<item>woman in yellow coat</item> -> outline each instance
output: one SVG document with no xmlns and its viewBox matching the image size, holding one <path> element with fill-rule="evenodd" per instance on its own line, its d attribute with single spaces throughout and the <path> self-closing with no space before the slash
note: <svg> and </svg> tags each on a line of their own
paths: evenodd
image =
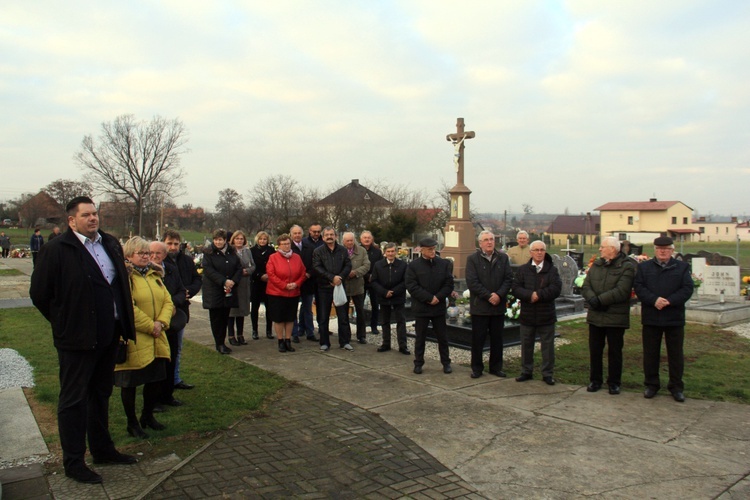
<svg viewBox="0 0 750 500">
<path fill-rule="evenodd" d="M 159 396 L 162 384 L 166 377 L 167 362 L 170 358 L 170 350 L 166 334 L 174 309 L 170 294 L 162 281 L 163 269 L 159 266 L 149 262 L 149 242 L 139 237 L 133 237 L 125 243 L 123 250 L 129 275 L 133 302 L 136 331 L 136 341 L 127 343 L 127 360 L 115 366 L 115 385 L 121 388 L 121 397 L 127 419 L 127 431 L 132 437 L 148 438 L 143 427 L 150 427 L 156 430 L 161 430 L 165 427 L 154 419 L 153 410 Z M 143 384 L 143 396 L 144 404 L 139 423 L 135 409 L 136 387 Z"/>
</svg>

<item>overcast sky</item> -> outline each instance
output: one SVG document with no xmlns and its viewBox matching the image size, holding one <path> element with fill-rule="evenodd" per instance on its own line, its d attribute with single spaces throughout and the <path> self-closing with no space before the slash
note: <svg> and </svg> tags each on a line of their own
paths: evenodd
<svg viewBox="0 0 750 500">
<path fill-rule="evenodd" d="M 1 1 L 0 8 L 0 201 L 35 191 L 57 178 L 78 179 L 85 175 L 72 160 L 85 134 L 99 135 L 101 123 L 126 113 L 146 121 L 157 115 L 181 119 L 189 132 L 189 153 L 182 158 L 188 195 L 176 200 L 213 210 L 219 190 L 230 187 L 245 195 L 257 179 L 279 173 L 293 176 L 303 183 L 326 188 L 358 179 L 381 179 L 434 193 L 442 181 L 454 185 L 453 148 L 444 136 L 454 131 L 457 116 L 477 135 L 466 143 L 466 180 L 476 209 L 483 212 L 519 211 L 527 203 L 537 212 L 587 212 L 609 201 L 679 200 L 704 214 L 750 214 L 750 1 L 733 1 L 451 1 L 443 0 L 235 1 Z"/>
</svg>

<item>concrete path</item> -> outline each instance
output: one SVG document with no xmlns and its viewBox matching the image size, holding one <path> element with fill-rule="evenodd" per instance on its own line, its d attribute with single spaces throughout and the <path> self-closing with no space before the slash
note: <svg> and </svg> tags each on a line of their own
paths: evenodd
<svg viewBox="0 0 750 500">
<path fill-rule="evenodd" d="M 264 338 L 234 349 L 233 356 L 297 382 L 270 404 L 265 415 L 240 422 L 189 457 L 147 457 L 134 467 L 94 467 L 106 478 L 103 486 L 80 485 L 58 475 L 47 479 L 56 498 L 246 498 L 363 498 L 576 498 L 589 496 L 623 498 L 750 498 L 750 420 L 747 406 L 688 399 L 683 405 L 662 394 L 648 401 L 639 393 L 587 393 L 584 387 L 564 385 L 546 386 L 539 379 L 523 383 L 487 376 L 472 380 L 467 366 L 454 366 L 454 374 L 443 375 L 438 361 L 428 361 L 422 376 L 412 374 L 412 359 L 395 351 L 378 354 L 371 335 L 369 345 L 356 344 L 354 353 L 336 349 L 322 354 L 317 344 L 302 340 L 295 353 L 278 354 L 276 342 Z M 185 337 L 213 349 L 207 314 L 196 304 Z"/>
</svg>

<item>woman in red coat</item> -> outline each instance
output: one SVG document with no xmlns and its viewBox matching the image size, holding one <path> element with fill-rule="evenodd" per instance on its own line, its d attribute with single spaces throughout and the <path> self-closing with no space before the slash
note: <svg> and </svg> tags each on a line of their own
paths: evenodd
<svg viewBox="0 0 750 500">
<path fill-rule="evenodd" d="M 305 279 L 306 269 L 299 255 L 294 253 L 291 248 L 291 239 L 288 234 L 283 234 L 277 238 L 277 252 L 271 255 L 266 266 L 266 272 L 268 279 L 266 290 L 267 300 L 267 321 L 272 321 L 277 336 L 279 352 L 294 352 L 291 342 L 291 335 L 298 307 L 301 286 Z"/>
</svg>

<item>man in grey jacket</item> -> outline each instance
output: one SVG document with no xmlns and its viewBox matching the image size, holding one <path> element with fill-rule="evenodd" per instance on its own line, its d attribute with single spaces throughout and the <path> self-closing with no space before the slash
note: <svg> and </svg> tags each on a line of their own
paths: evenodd
<svg viewBox="0 0 750 500">
<path fill-rule="evenodd" d="M 603 385 L 603 367 L 602 358 L 605 342 L 608 346 L 608 374 L 607 383 L 610 395 L 620 394 L 623 358 L 622 354 L 625 330 L 630 327 L 630 300 L 636 264 L 620 251 L 621 245 L 616 237 L 605 237 L 600 244 L 600 258 L 596 260 L 590 268 L 583 284 L 581 294 L 588 304 L 587 322 L 589 326 L 590 382 L 587 388 L 587 392 L 597 392 Z"/>
<path fill-rule="evenodd" d="M 470 308 L 472 328 L 471 371 L 471 378 L 479 378 L 484 371 L 483 354 L 484 345 L 488 334 L 490 339 L 489 373 L 501 377 L 507 376 L 503 371 L 503 334 L 506 306 L 506 300 L 512 284 L 513 276 L 508 256 L 495 250 L 495 236 L 489 231 L 482 231 L 478 238 L 480 248 L 467 258 L 465 273 L 467 285 L 471 295 Z"/>
</svg>

